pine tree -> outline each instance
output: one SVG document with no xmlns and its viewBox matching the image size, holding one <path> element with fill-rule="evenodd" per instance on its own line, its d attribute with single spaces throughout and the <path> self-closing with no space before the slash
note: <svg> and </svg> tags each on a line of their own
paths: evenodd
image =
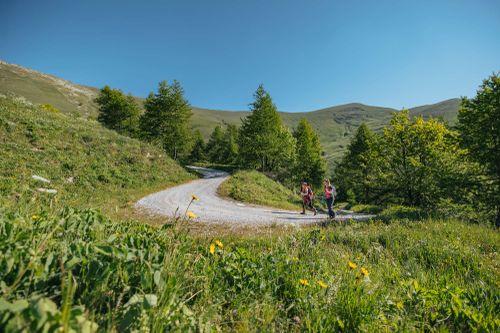
<svg viewBox="0 0 500 333">
<path fill-rule="evenodd" d="M 190 126 L 189 122 L 192 114 L 191 107 L 183 95 L 183 90 L 178 81 L 174 81 L 172 85 L 168 85 L 166 81 L 162 81 L 159 85 L 157 94 L 150 93 L 145 102 L 145 112 L 141 118 L 141 127 L 144 137 L 151 141 L 160 144 L 163 148 L 173 159 L 178 160 L 187 157 L 190 149 Z"/>
<path fill-rule="evenodd" d="M 126 96 L 121 90 L 116 89 L 112 89 L 108 86 L 101 89 L 98 96 L 95 101 L 98 105 L 99 109 L 98 121 L 105 125 L 107 127 L 125 135 L 133 136 L 137 135 L 140 110 L 134 99 L 131 95 Z"/>
<path fill-rule="evenodd" d="M 461 145 L 468 149 L 470 156 L 482 166 L 481 176 L 481 181 L 483 188 L 481 201 L 485 206 L 490 208 L 495 218 L 495 225 L 500 228 L 500 75 L 497 73 L 484 80 L 475 97 L 471 99 L 463 98 L 461 107 L 458 117 L 458 129 L 460 133 L 460 137 Z"/>
<path fill-rule="evenodd" d="M 254 95 L 254 102 L 250 104 L 251 110 L 251 114 L 243 120 L 238 139 L 240 161 L 245 168 L 255 168 L 261 171 L 265 171 L 280 172 L 284 166 L 290 165 L 290 161 L 294 159 L 294 141 L 289 132 L 283 125 L 276 107 L 273 103 L 270 95 L 264 89 L 260 84 Z"/>
<path fill-rule="evenodd" d="M 320 143 L 319 137 L 310 124 L 305 118 L 302 118 L 294 132 L 294 136 L 296 140 L 296 154 L 297 158 L 295 170 L 295 175 L 299 181 L 300 180 L 304 179 L 311 183 L 313 186 L 317 187 L 321 186 L 324 177 L 326 172 L 326 163 L 322 156 L 322 149 Z"/>
<path fill-rule="evenodd" d="M 208 157 L 210 162 L 215 163 L 223 163 L 224 138 L 224 134 L 220 125 L 217 125 L 212 132 L 209 138 L 207 146 Z"/>
<path fill-rule="evenodd" d="M 194 136 L 193 148 L 192 149 L 189 157 L 189 161 L 194 162 L 201 162 L 206 161 L 206 145 L 202 135 L 200 131 L 196 129 Z"/>
<path fill-rule="evenodd" d="M 223 147 L 222 158 L 225 164 L 232 165 L 236 163 L 238 159 L 238 128 L 234 125 L 228 124 L 224 133 L 223 138 Z"/>
<path fill-rule="evenodd" d="M 335 169 L 335 179 L 339 187 L 340 192 L 345 193 L 349 190 L 352 192 L 351 196 L 361 202 L 368 203 L 374 199 L 376 188 L 381 185 L 377 185 L 377 168 L 380 163 L 379 147 L 377 143 L 377 136 L 370 130 L 366 124 L 362 123 L 357 130 L 340 162 Z"/>
</svg>

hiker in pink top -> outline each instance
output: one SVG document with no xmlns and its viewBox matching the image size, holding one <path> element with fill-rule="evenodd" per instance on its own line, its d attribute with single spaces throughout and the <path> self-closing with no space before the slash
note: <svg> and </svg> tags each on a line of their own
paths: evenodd
<svg viewBox="0 0 500 333">
<path fill-rule="evenodd" d="M 325 179 L 324 182 L 324 192 L 327 205 L 328 209 L 328 213 L 330 218 L 335 218 L 335 213 L 333 209 L 333 204 L 336 193 L 336 190 L 334 186 L 330 183 L 329 179 Z"/>
</svg>

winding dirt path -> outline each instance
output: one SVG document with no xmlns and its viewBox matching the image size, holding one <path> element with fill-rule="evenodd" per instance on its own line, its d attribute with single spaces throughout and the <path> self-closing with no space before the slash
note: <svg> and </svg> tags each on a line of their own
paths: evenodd
<svg viewBox="0 0 500 333">
<path fill-rule="evenodd" d="M 200 200 L 192 202 L 189 208 L 198 217 L 194 220 L 211 223 L 225 223 L 249 225 L 292 224 L 308 224 L 323 221 L 327 218 L 326 214 L 319 213 L 315 216 L 310 212 L 306 215 L 301 215 L 299 211 L 289 211 L 254 205 L 245 204 L 219 197 L 217 191 L 220 184 L 230 176 L 226 172 L 211 169 L 196 167 L 190 167 L 202 174 L 204 178 L 196 180 L 149 195 L 136 202 L 136 207 L 161 215 L 167 216 L 184 215 L 192 195 L 196 195 Z M 341 212 L 335 219 L 339 220 L 348 219 L 368 219 L 374 215 L 346 213 Z"/>
</svg>

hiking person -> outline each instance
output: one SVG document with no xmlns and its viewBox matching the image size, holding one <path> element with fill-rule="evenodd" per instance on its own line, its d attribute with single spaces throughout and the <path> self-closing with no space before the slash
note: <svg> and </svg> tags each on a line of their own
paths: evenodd
<svg viewBox="0 0 500 333">
<path fill-rule="evenodd" d="M 329 179 L 325 179 L 324 182 L 324 193 L 328 209 L 328 214 L 330 218 L 335 218 L 335 213 L 332 207 L 333 207 L 334 199 L 336 195 L 336 191 L 335 187 L 331 184 Z"/>
<path fill-rule="evenodd" d="M 306 208 L 309 209 L 314 212 L 314 215 L 317 215 L 317 211 L 315 207 L 313 206 L 313 202 L 314 194 L 311 187 L 308 183 L 304 181 L 301 186 L 301 192 L 300 192 L 302 199 L 302 203 L 303 211 L 300 213 L 304 215 L 306 214 Z"/>
</svg>

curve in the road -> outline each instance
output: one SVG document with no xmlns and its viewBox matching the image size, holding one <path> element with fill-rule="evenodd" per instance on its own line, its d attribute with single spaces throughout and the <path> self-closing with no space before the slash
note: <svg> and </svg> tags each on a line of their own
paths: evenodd
<svg viewBox="0 0 500 333">
<path fill-rule="evenodd" d="M 308 224 L 325 221 L 327 215 L 320 213 L 314 217 L 311 212 L 306 215 L 301 215 L 299 211 L 289 211 L 260 206 L 246 204 L 222 198 L 217 194 L 217 190 L 220 185 L 230 175 L 221 171 L 197 167 L 190 167 L 205 176 L 203 178 L 146 196 L 136 203 L 136 207 L 158 214 L 166 216 L 175 216 L 184 215 L 193 195 L 197 196 L 200 200 L 192 202 L 188 209 L 196 215 L 198 221 L 213 223 L 228 223 L 250 225 L 289 224 Z M 354 214 L 341 214 L 335 219 L 369 219 L 372 215 Z"/>
</svg>

